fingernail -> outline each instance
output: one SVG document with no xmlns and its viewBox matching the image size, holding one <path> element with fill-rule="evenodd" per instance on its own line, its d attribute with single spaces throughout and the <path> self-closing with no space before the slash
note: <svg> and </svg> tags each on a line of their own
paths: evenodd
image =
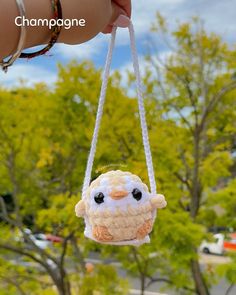
<svg viewBox="0 0 236 295">
<path fill-rule="evenodd" d="M 130 24 L 130 18 L 124 15 L 120 15 L 114 23 L 114 25 L 118 27 L 125 28 L 129 26 Z"/>
</svg>

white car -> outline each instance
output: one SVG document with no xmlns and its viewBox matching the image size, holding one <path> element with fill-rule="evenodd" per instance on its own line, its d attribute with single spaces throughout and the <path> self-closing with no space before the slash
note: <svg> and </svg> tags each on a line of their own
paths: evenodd
<svg viewBox="0 0 236 295">
<path fill-rule="evenodd" d="M 214 234 L 214 240 L 213 242 L 209 242 L 204 240 L 200 246 L 200 251 L 207 254 L 214 254 L 223 255 L 224 253 L 224 238 L 225 238 L 223 234 L 219 233 L 218 234 Z"/>
<path fill-rule="evenodd" d="M 33 241 L 39 248 L 44 249 L 48 248 L 52 243 L 51 242 L 47 240 L 47 238 L 45 234 L 39 233 L 40 234 L 35 234 L 30 236 L 30 237 Z"/>
<path fill-rule="evenodd" d="M 41 233 L 35 234 L 32 233 L 30 229 L 26 228 L 28 229 L 24 229 L 25 234 L 29 235 L 28 236 L 32 241 L 35 245 L 42 249 L 46 249 L 47 248 L 52 244 L 49 240 L 48 242 L 46 235 Z M 19 233 L 18 237 L 16 237 L 16 241 L 20 241 L 26 243 L 27 247 L 31 248 L 32 246 L 24 237 L 22 233 Z"/>
</svg>

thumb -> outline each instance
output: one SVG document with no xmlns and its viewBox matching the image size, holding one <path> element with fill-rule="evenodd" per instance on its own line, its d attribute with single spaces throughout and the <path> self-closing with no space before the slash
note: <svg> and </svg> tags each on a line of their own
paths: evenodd
<svg viewBox="0 0 236 295">
<path fill-rule="evenodd" d="M 106 34 L 109 33 L 111 33 L 113 26 L 113 24 L 117 19 L 120 15 L 127 15 L 125 11 L 118 5 L 114 2 L 112 1 L 111 5 L 112 7 L 111 11 L 112 9 L 111 17 L 109 23 L 102 32 Z"/>
</svg>

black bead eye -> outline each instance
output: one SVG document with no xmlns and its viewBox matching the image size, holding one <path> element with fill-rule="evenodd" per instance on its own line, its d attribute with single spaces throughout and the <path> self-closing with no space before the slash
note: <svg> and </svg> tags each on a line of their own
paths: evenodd
<svg viewBox="0 0 236 295">
<path fill-rule="evenodd" d="M 95 202 L 98 204 L 100 204 L 104 202 L 104 194 L 100 192 L 98 193 L 96 193 L 94 197 Z"/>
<path fill-rule="evenodd" d="M 142 196 L 142 193 L 139 189 L 135 188 L 132 192 L 132 194 L 135 200 L 136 199 L 137 201 L 141 200 Z"/>
</svg>

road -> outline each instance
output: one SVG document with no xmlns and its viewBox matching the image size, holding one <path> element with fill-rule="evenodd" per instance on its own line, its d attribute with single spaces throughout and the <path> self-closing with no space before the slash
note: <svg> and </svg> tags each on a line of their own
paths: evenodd
<svg viewBox="0 0 236 295">
<path fill-rule="evenodd" d="M 130 291 L 130 295 L 140 295 L 140 282 L 138 278 L 130 277 L 125 270 L 124 270 L 119 262 L 112 262 L 108 260 L 104 262 L 115 266 L 120 276 L 127 278 L 128 277 L 131 287 Z M 230 261 L 229 257 L 214 255 L 205 254 L 201 254 L 200 257 L 200 261 L 201 267 L 215 267 L 216 265 L 223 264 L 230 262 Z M 176 292 L 170 289 L 165 289 L 164 294 L 161 290 L 164 286 L 164 284 L 159 282 L 151 285 L 145 293 L 145 295 L 176 295 Z M 227 284 L 226 280 L 222 279 L 218 284 L 212 287 L 211 291 L 211 295 L 224 295 L 228 287 L 228 282 Z M 95 264 L 97 263 L 101 263 L 101 260 L 98 259 L 96 253 L 95 253 L 91 255 L 93 257 L 88 258 L 87 261 Z M 235 290 L 232 290 L 232 293 L 228 295 L 233 295 Z"/>
<path fill-rule="evenodd" d="M 120 276 L 128 279 L 131 287 L 130 291 L 130 295 L 140 295 L 140 279 L 132 277 L 127 274 L 126 270 L 123 269 L 121 263 L 107 259 L 108 260 L 103 260 L 99 259 L 98 253 L 91 253 L 90 257 L 86 259 L 86 262 L 90 262 L 94 264 L 101 263 L 110 264 L 114 266 L 117 270 Z M 226 263 L 230 262 L 229 258 L 227 257 L 215 255 L 201 254 L 200 257 L 200 261 L 201 267 L 214 267 L 217 265 Z M 145 295 L 176 295 L 176 292 L 172 290 L 167 288 L 163 291 L 164 284 L 159 282 L 151 285 L 146 292 Z M 216 285 L 212 287 L 211 294 L 214 295 L 224 295 L 228 287 L 228 283 L 223 279 Z M 10 260 L 16 264 L 34 267 L 38 267 L 38 265 L 32 262 L 25 262 L 21 260 L 21 257 L 18 257 L 18 259 Z M 235 290 L 233 290 L 229 295 L 234 294 Z"/>
</svg>

